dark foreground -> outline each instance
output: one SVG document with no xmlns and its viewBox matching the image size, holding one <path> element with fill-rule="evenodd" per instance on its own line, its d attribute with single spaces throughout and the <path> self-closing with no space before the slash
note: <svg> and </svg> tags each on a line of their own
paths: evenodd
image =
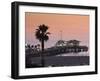
<svg viewBox="0 0 100 81">
<path fill-rule="evenodd" d="M 58 67 L 63 66 L 61 67 L 66 66 L 78 66 L 85 65 L 89 65 L 89 56 L 46 56 L 44 60 L 45 60 L 45 67 Z M 39 57 L 34 57 L 32 58 L 28 59 L 30 60 L 26 60 L 26 68 L 37 68 L 42 67 L 41 62 L 41 58 Z"/>
</svg>

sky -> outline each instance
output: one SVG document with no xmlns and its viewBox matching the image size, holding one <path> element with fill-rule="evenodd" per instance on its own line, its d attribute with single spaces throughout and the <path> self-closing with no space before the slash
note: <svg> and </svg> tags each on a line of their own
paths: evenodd
<svg viewBox="0 0 100 81">
<path fill-rule="evenodd" d="M 80 44 L 83 45 L 89 46 L 89 15 L 85 15 L 73 14 L 62 14 L 46 13 L 39 13 L 29 12 L 25 12 L 25 43 L 28 44 L 32 44 L 34 45 L 39 44 L 41 43 L 37 40 L 39 39 L 36 39 L 35 34 L 37 28 L 38 30 L 38 26 L 42 24 L 44 24 L 48 26 L 49 27 L 48 32 L 52 33 L 49 35 L 49 39 L 46 43 L 45 41 L 45 48 L 47 48 L 55 45 L 55 44 L 58 40 L 62 40 L 61 39 L 66 41 L 75 39 L 81 41 Z"/>
</svg>

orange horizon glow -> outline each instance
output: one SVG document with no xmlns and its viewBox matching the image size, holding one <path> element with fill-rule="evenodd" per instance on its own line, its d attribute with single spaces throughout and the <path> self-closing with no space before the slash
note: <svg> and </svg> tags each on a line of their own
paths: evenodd
<svg viewBox="0 0 100 81">
<path fill-rule="evenodd" d="M 77 39 L 75 40 L 80 40 L 82 44 L 89 46 L 88 43 L 89 45 L 89 16 L 87 15 L 82 15 L 66 14 L 58 14 L 44 13 L 40 13 L 26 12 L 25 15 L 25 43 L 31 44 L 35 44 L 40 43 L 35 37 L 35 32 L 39 25 L 44 24 L 48 26 L 49 27 L 48 31 L 51 33 L 49 37 L 49 39 L 45 44 L 46 47 L 53 46 L 57 41 L 61 39 L 61 33 L 60 33 L 62 30 L 62 40 L 69 41 L 67 40 Z"/>
</svg>

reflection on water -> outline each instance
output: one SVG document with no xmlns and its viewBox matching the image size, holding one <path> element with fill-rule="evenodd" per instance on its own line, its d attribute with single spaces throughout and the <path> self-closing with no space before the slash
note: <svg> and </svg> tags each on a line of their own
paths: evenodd
<svg viewBox="0 0 100 81">
<path fill-rule="evenodd" d="M 89 56 L 89 53 L 87 52 L 80 52 L 78 53 L 66 53 L 59 55 L 61 54 L 55 56 Z"/>
</svg>

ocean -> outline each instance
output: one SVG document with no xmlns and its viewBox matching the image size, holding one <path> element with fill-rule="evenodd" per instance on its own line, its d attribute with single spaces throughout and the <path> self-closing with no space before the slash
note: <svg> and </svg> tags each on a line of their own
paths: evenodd
<svg viewBox="0 0 100 81">
<path fill-rule="evenodd" d="M 77 54 L 73 53 L 67 54 L 69 53 L 65 54 L 67 53 L 63 54 L 54 56 L 46 56 L 44 57 L 44 61 L 45 65 L 43 66 L 48 67 L 53 67 L 66 66 L 76 66 L 89 65 L 89 54 L 85 52 L 86 53 L 82 53 L 82 52 Z M 42 65 L 41 64 L 41 57 L 34 57 L 30 59 L 31 61 L 31 65 L 34 64 Z M 33 65 L 32 68 L 34 67 Z"/>
</svg>

